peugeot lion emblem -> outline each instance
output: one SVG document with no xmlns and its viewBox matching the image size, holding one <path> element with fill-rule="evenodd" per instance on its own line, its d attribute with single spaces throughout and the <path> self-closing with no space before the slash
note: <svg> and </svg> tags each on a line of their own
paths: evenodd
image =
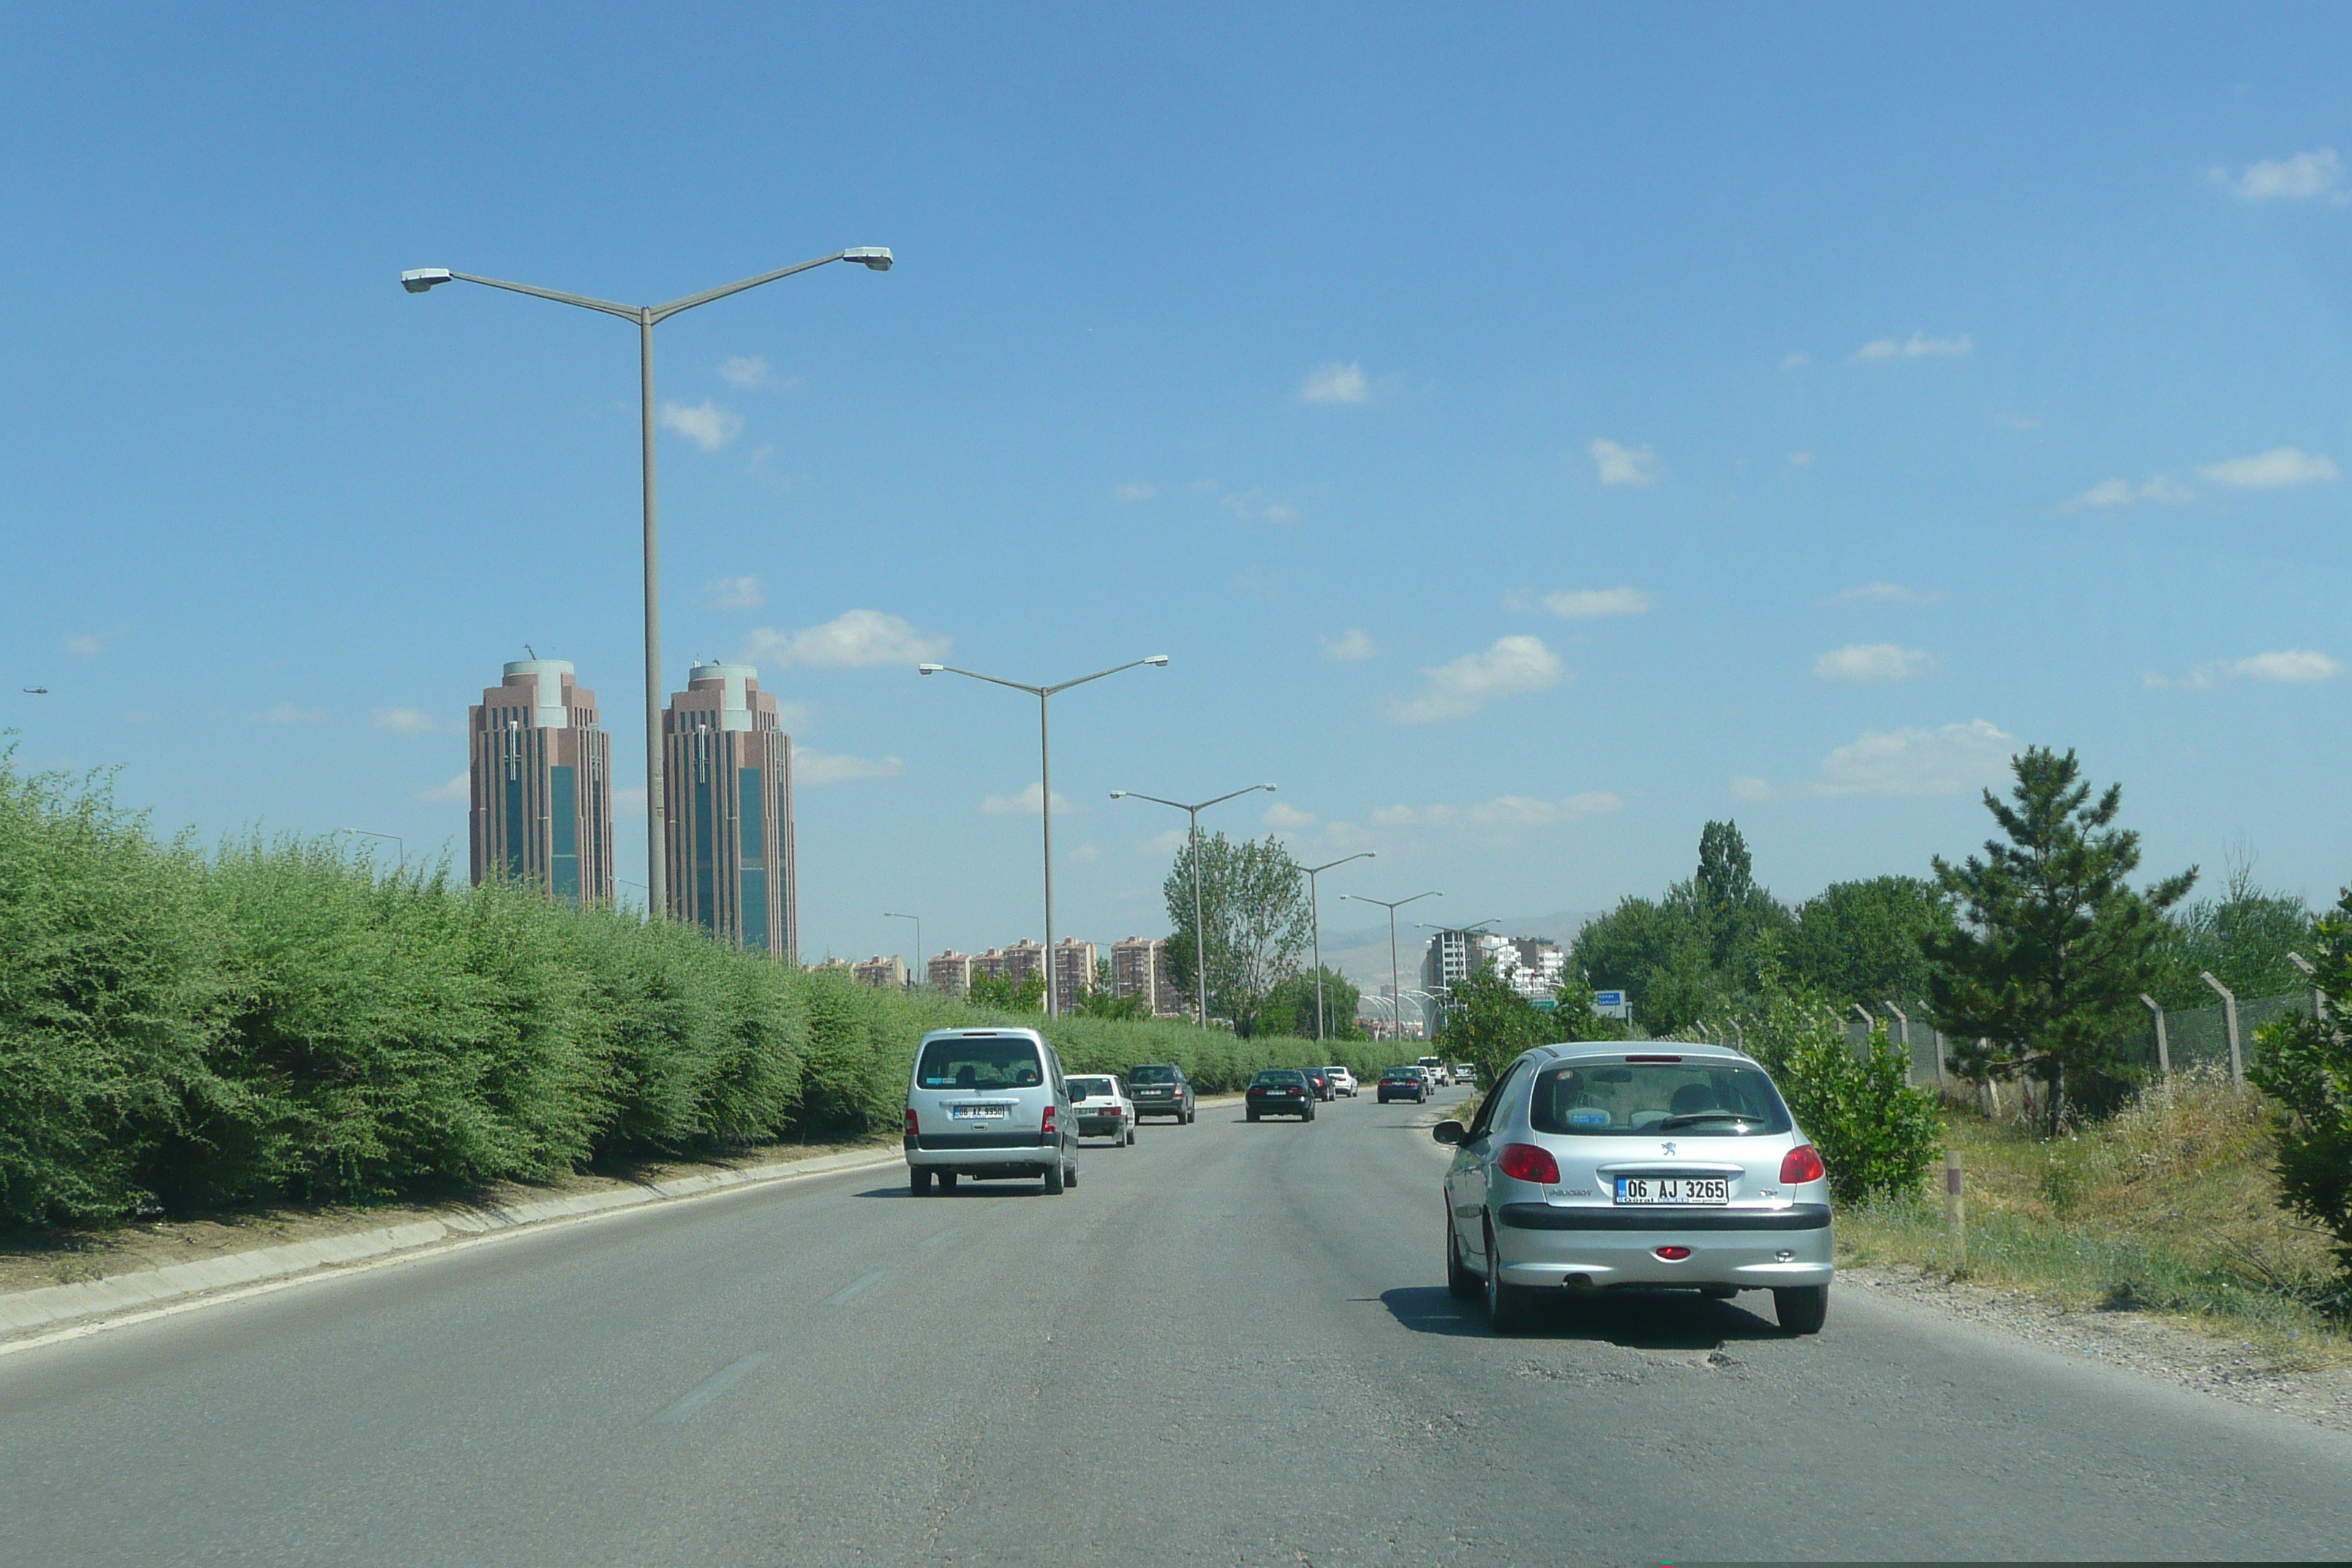
<svg viewBox="0 0 2352 1568">
<path fill-rule="evenodd" d="M 1662 1144 L 1662 1151 L 1664 1155 L 1671 1156 L 1675 1153 L 1675 1144 L 1672 1142 L 1666 1142 Z"/>
</svg>

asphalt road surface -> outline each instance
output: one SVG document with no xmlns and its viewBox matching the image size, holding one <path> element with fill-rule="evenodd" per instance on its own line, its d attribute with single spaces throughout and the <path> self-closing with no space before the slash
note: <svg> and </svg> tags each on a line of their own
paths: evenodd
<svg viewBox="0 0 2352 1568">
<path fill-rule="evenodd" d="M 1763 1295 L 1721 1303 L 1653 1296 L 1560 1311 L 1536 1334 L 1498 1340 L 1443 1289 L 1438 1150 L 1414 1106 L 1328 1105 L 1315 1123 L 1243 1123 L 1237 1107 L 1207 1107 L 1194 1127 L 1148 1126 L 1135 1149 L 1088 1146 L 1079 1188 L 1052 1199 L 1026 1183 L 914 1200 L 895 1168 L 668 1207 L 344 1278 L 0 1358 L 0 1560 L 9 1564 L 583 1564 L 1578 1563 L 1847 1558 L 2335 1558 L 2352 1542 L 2352 1442 L 1845 1293 L 1818 1339 L 1782 1337 Z"/>
</svg>

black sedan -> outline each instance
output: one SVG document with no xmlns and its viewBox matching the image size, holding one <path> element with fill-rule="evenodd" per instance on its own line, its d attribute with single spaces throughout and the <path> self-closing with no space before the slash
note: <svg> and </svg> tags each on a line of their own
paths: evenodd
<svg viewBox="0 0 2352 1568">
<path fill-rule="evenodd" d="M 1318 1101 L 1328 1102 L 1334 1101 L 1336 1095 L 1335 1088 L 1326 1068 L 1310 1066 L 1300 1069 Z"/>
<path fill-rule="evenodd" d="M 1256 1074 L 1245 1092 L 1245 1119 L 1254 1123 L 1265 1115 L 1289 1115 L 1311 1121 L 1316 1116 L 1317 1098 L 1305 1074 L 1297 1069 L 1265 1069 Z"/>
<path fill-rule="evenodd" d="M 1387 1103 L 1393 1100 L 1409 1100 L 1416 1103 L 1424 1103 L 1431 1094 L 1428 1077 L 1418 1067 L 1397 1067 L 1386 1070 L 1378 1083 L 1377 1096 L 1380 1103 Z"/>
</svg>

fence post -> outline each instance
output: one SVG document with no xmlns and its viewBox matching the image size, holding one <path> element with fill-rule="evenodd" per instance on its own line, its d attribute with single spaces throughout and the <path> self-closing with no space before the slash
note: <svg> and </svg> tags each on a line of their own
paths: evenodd
<svg viewBox="0 0 2352 1568">
<path fill-rule="evenodd" d="M 2155 1037 L 2160 1076 L 2168 1088 L 2171 1076 L 2165 1011 L 2151 995 L 2142 992 L 2139 998 L 2153 1015 Z"/>
<path fill-rule="evenodd" d="M 1854 1054 L 1859 1057 L 1866 1057 L 1869 1047 L 1869 1037 L 1876 1026 L 1876 1020 L 1863 1004 L 1853 1003 L 1853 1009 L 1861 1018 L 1864 1026 L 1864 1034 L 1854 1048 Z"/>
<path fill-rule="evenodd" d="M 2242 1085 L 2244 1081 L 2243 1060 L 2236 999 L 2233 993 L 2210 972 L 2202 972 L 2200 978 L 2222 998 L 2231 1063 L 2231 1077 L 2233 1084 Z"/>
<path fill-rule="evenodd" d="M 2314 1016 L 2315 1022 L 2325 1022 L 2327 1016 L 2326 993 L 2315 985 L 2313 992 Z M 2285 956 L 2307 978 L 2316 979 L 2316 969 L 2298 952 L 2289 952 Z"/>
<path fill-rule="evenodd" d="M 1907 1016 L 1890 1000 L 1882 1004 L 1897 1018 L 1900 1030 L 1900 1040 L 1904 1054 L 1906 1087 L 1911 1086 L 1913 1079 L 1911 1045 Z"/>
<path fill-rule="evenodd" d="M 1940 1092 L 1947 1088 L 1946 1042 L 1940 1030 L 1934 1030 L 1932 1036 L 1935 1057 L 1935 1073 L 1937 1089 Z"/>
<path fill-rule="evenodd" d="M 1965 1272 L 1967 1266 L 1967 1246 L 1962 1166 L 1958 1150 L 1948 1147 L 1945 1166 L 1945 1204 L 1947 1230 L 1952 1239 L 1956 1260 L 1955 1273 Z"/>
</svg>

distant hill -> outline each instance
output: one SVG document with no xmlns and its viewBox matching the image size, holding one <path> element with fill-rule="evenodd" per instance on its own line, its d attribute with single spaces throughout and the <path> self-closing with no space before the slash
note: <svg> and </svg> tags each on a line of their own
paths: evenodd
<svg viewBox="0 0 2352 1568">
<path fill-rule="evenodd" d="M 1377 925 L 1342 931 L 1327 928 L 1322 938 L 1325 963 L 1367 993 L 1377 993 L 1389 983 L 1390 972 L 1389 929 L 1384 920 Z M 1510 937 L 1544 937 L 1568 947 L 1585 925 L 1607 911 L 1563 911 L 1546 915 L 1509 918 L 1496 923 L 1491 929 Z M 1422 955 L 1433 933 L 1407 924 L 1402 917 L 1414 910 L 1399 910 L 1396 955 L 1405 986 L 1415 986 Z"/>
</svg>

